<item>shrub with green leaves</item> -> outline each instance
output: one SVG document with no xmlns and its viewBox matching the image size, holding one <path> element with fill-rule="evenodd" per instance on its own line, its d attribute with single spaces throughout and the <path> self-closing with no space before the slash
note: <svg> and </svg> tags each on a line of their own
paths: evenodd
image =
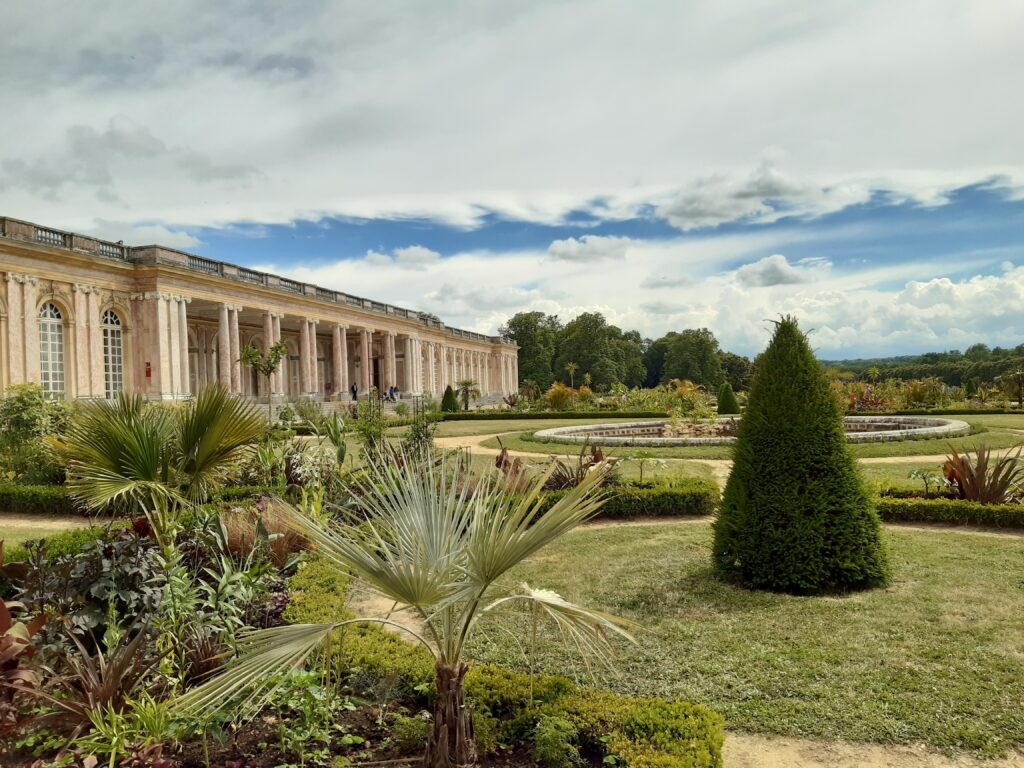
<svg viewBox="0 0 1024 768">
<path fill-rule="evenodd" d="M 741 413 L 737 399 L 730 383 L 728 382 L 723 382 L 718 391 L 717 400 L 717 412 L 721 415 L 732 415 Z"/>
<path fill-rule="evenodd" d="M 447 413 L 454 413 L 460 411 L 458 400 L 453 388 L 449 384 L 444 391 L 441 403 L 441 411 Z"/>
<path fill-rule="evenodd" d="M 879 519 L 846 440 L 840 408 L 821 367 L 794 318 L 784 317 L 777 324 L 771 343 L 759 359 L 734 451 L 734 463 L 714 527 L 713 561 L 720 575 L 750 587 L 799 594 L 814 594 L 875 587 L 887 582 L 888 570 L 881 539 Z"/>
</svg>

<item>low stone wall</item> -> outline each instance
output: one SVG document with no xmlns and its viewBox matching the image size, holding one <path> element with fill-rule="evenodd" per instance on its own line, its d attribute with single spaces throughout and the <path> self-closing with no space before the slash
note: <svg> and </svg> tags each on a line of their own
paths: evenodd
<svg viewBox="0 0 1024 768">
<path fill-rule="evenodd" d="M 610 446 L 659 447 L 732 444 L 737 439 L 733 436 L 682 437 L 665 437 L 659 435 L 668 421 L 606 424 L 589 424 L 548 429 L 536 432 L 534 436 L 538 441 L 567 444 L 594 442 Z M 903 416 L 849 416 L 844 418 L 848 443 L 899 441 L 913 439 L 927 439 L 966 435 L 970 433 L 970 425 L 961 420 Z M 720 421 L 736 420 L 735 416 Z"/>
</svg>

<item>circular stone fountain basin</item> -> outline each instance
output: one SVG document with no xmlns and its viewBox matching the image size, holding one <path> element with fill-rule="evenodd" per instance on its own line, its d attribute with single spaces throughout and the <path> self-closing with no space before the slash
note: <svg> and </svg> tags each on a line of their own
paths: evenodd
<svg viewBox="0 0 1024 768">
<path fill-rule="evenodd" d="M 714 425 L 721 434 L 709 435 L 665 434 L 678 426 L 668 421 L 657 421 L 583 425 L 553 428 L 536 432 L 534 436 L 538 441 L 569 444 L 598 443 L 605 446 L 665 447 L 695 445 L 721 445 L 735 442 L 736 437 L 727 433 L 734 432 L 739 423 L 739 418 L 723 418 L 701 424 L 702 431 L 707 431 L 708 425 Z M 909 416 L 846 416 L 844 420 L 847 441 L 853 443 L 894 441 L 967 435 L 971 432 L 970 424 L 960 420 Z"/>
</svg>

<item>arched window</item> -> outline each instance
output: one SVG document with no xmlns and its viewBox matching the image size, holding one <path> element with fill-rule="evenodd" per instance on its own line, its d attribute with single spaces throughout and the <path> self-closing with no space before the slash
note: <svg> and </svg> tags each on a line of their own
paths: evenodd
<svg viewBox="0 0 1024 768">
<path fill-rule="evenodd" d="M 105 397 L 110 400 L 123 390 L 124 378 L 123 333 L 121 318 L 113 310 L 106 310 L 102 317 L 102 329 L 105 389 Z"/>
<path fill-rule="evenodd" d="M 48 302 L 41 307 L 39 316 L 40 326 L 40 367 L 41 385 L 45 393 L 57 396 L 63 396 L 65 389 L 65 358 L 63 317 L 58 307 Z"/>
</svg>

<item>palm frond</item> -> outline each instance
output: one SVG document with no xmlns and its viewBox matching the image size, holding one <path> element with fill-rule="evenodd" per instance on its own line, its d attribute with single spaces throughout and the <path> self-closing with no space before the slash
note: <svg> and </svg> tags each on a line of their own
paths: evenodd
<svg viewBox="0 0 1024 768">
<path fill-rule="evenodd" d="M 184 715 L 196 716 L 229 708 L 243 717 L 253 715 L 265 706 L 282 683 L 282 675 L 299 666 L 320 646 L 341 623 L 336 624 L 289 625 L 248 633 L 238 639 L 239 658 L 217 676 L 177 697 L 172 704 L 172 709 Z"/>
<path fill-rule="evenodd" d="M 219 386 L 208 386 L 201 389 L 194 399 L 177 416 L 174 427 L 174 445 L 175 459 L 181 474 L 188 479 L 185 494 L 191 501 L 200 501 L 206 496 L 210 486 L 227 467 L 266 434 L 266 422 L 262 414 L 247 400 L 230 396 L 224 388 Z"/>
<path fill-rule="evenodd" d="M 396 602 L 418 607 L 434 605 L 451 595 L 458 587 L 453 582 L 460 574 L 461 546 L 471 512 L 470 497 L 450 477 L 442 463 L 427 462 L 421 465 L 411 461 L 398 464 L 381 464 L 368 470 L 367 477 L 358 484 L 359 505 L 364 510 L 373 510 L 365 522 L 354 526 L 336 526 L 313 518 L 286 504 L 280 506 L 281 518 L 291 527 L 314 542 L 319 554 L 341 568 L 350 570 L 370 587 Z"/>
<path fill-rule="evenodd" d="M 510 493 L 499 486 L 500 480 L 493 472 L 484 480 L 488 485 L 486 500 L 473 518 L 466 545 L 467 562 L 466 571 L 470 580 L 482 590 L 493 583 L 511 568 L 595 515 L 606 500 L 607 493 L 602 486 L 607 468 L 597 465 L 576 487 L 570 489 L 546 510 L 542 491 L 552 469 L 542 474 L 529 492 L 522 494 Z"/>
<path fill-rule="evenodd" d="M 554 591 L 533 588 L 524 582 L 517 585 L 513 594 L 498 599 L 488 605 L 484 610 L 489 613 L 499 609 L 520 606 L 525 607 L 527 612 L 539 621 L 549 619 L 557 626 L 563 637 L 570 639 L 585 660 L 606 657 L 611 648 L 609 640 L 611 636 L 618 636 L 633 643 L 637 642 L 628 629 L 638 626 L 634 622 L 605 612 L 586 608 L 567 601 Z"/>
</svg>

